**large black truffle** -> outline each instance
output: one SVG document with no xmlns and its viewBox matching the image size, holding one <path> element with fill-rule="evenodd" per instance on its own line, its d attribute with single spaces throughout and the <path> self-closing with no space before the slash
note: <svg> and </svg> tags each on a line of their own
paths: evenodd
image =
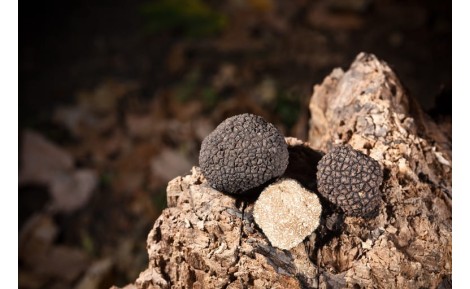
<svg viewBox="0 0 470 289">
<path fill-rule="evenodd" d="M 212 187 L 220 191 L 233 194 L 240 194 L 252 188 L 259 186 L 271 179 L 283 174 L 288 164 L 288 154 L 287 145 L 283 136 L 274 125 L 265 121 L 262 117 L 251 114 L 241 114 L 226 119 L 212 132 L 203 140 L 199 157 L 199 164 L 204 175 Z"/>
<path fill-rule="evenodd" d="M 380 166 L 378 162 L 370 157 L 354 149 L 349 145 L 342 145 L 334 148 L 328 153 L 322 157 L 317 166 L 317 177 L 318 191 L 327 199 L 338 206 L 344 211 L 346 215 L 367 217 L 372 215 L 380 203 L 380 186 L 383 180 L 383 174 Z"/>
</svg>

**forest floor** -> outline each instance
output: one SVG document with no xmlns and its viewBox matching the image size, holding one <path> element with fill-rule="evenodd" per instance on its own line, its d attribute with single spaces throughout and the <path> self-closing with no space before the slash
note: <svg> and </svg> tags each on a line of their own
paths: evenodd
<svg viewBox="0 0 470 289">
<path fill-rule="evenodd" d="M 309 114 L 307 105 L 314 84 L 319 84 L 336 66 L 345 69 L 360 51 L 369 52 L 386 61 L 394 68 L 412 96 L 438 121 L 451 119 L 451 3 L 436 1 L 350 1 L 346 0 L 294 1 L 254 0 L 240 1 L 164 0 L 151 2 L 126 0 L 122 1 L 76 1 L 22 4 L 20 22 L 20 89 L 19 278 L 20 288 L 106 288 L 112 285 L 121 286 L 133 280 L 147 266 L 146 236 L 166 203 L 165 187 L 170 179 L 186 173 L 197 163 L 201 140 L 226 117 L 243 112 L 255 113 L 274 123 L 285 135 L 307 140 Z"/>
</svg>

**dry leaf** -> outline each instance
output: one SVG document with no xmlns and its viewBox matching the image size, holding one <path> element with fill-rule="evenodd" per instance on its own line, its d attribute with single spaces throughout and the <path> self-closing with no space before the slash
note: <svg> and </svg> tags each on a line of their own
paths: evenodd
<svg viewBox="0 0 470 289">
<path fill-rule="evenodd" d="M 112 267 L 113 263 L 110 258 L 107 258 L 96 261 L 89 267 L 84 276 L 75 287 L 75 289 L 98 289 L 101 283 L 111 272 Z"/>
<path fill-rule="evenodd" d="M 70 154 L 34 131 L 26 130 L 23 134 L 22 140 L 21 161 L 21 167 L 19 175 L 19 180 L 20 184 L 29 183 L 50 184 L 56 173 L 69 170 L 73 168 L 73 159 Z"/>
<path fill-rule="evenodd" d="M 39 134 L 31 131 L 26 131 L 23 135 L 23 145 L 21 158 L 22 162 L 22 167 L 19 176 L 19 180 L 20 184 L 33 183 L 43 184 L 48 187 L 52 198 L 52 208 L 59 211 L 66 212 L 71 212 L 83 206 L 89 199 L 97 183 L 96 171 L 88 169 L 73 170 L 73 159 L 69 153 L 51 142 Z"/>
<path fill-rule="evenodd" d="M 51 183 L 50 192 L 53 198 L 52 208 L 59 211 L 66 212 L 71 212 L 80 208 L 85 205 L 90 198 L 97 184 L 97 176 L 95 170 L 82 169 L 68 173 L 57 173 Z"/>
<path fill-rule="evenodd" d="M 174 150 L 168 149 L 164 149 L 158 156 L 154 157 L 151 161 L 151 166 L 152 176 L 163 179 L 164 181 L 168 181 L 174 178 L 179 175 L 189 172 L 192 166 L 191 162 L 181 154 Z"/>
</svg>

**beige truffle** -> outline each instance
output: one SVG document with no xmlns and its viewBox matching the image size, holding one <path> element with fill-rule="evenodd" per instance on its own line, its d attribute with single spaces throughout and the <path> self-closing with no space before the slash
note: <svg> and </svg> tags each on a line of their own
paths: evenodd
<svg viewBox="0 0 470 289">
<path fill-rule="evenodd" d="M 313 193 L 304 188 L 296 181 L 292 179 L 282 179 L 265 188 L 255 203 L 253 213 L 255 221 L 267 237 L 273 246 L 283 249 L 289 250 L 299 244 L 304 238 L 312 233 L 318 226 L 320 222 L 321 210 L 321 205 L 317 196 Z"/>
</svg>

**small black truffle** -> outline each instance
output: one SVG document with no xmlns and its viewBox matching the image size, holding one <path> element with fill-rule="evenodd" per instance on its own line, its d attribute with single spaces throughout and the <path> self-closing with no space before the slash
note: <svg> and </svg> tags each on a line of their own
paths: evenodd
<svg viewBox="0 0 470 289">
<path fill-rule="evenodd" d="M 212 187 L 220 191 L 233 194 L 240 194 L 252 188 L 259 186 L 271 179 L 282 175 L 288 166 L 288 154 L 287 145 L 283 136 L 274 125 L 265 121 L 262 117 L 251 114 L 241 114 L 226 119 L 212 132 L 203 140 L 199 157 L 199 164 L 204 175 Z"/>
<path fill-rule="evenodd" d="M 368 217 L 373 214 L 380 202 L 380 186 L 383 180 L 383 174 L 380 166 L 378 162 L 372 158 L 354 149 L 349 145 L 342 145 L 334 148 L 328 153 L 322 157 L 317 166 L 317 177 L 318 191 L 331 202 L 337 205 L 344 211 L 346 215 Z"/>
</svg>

